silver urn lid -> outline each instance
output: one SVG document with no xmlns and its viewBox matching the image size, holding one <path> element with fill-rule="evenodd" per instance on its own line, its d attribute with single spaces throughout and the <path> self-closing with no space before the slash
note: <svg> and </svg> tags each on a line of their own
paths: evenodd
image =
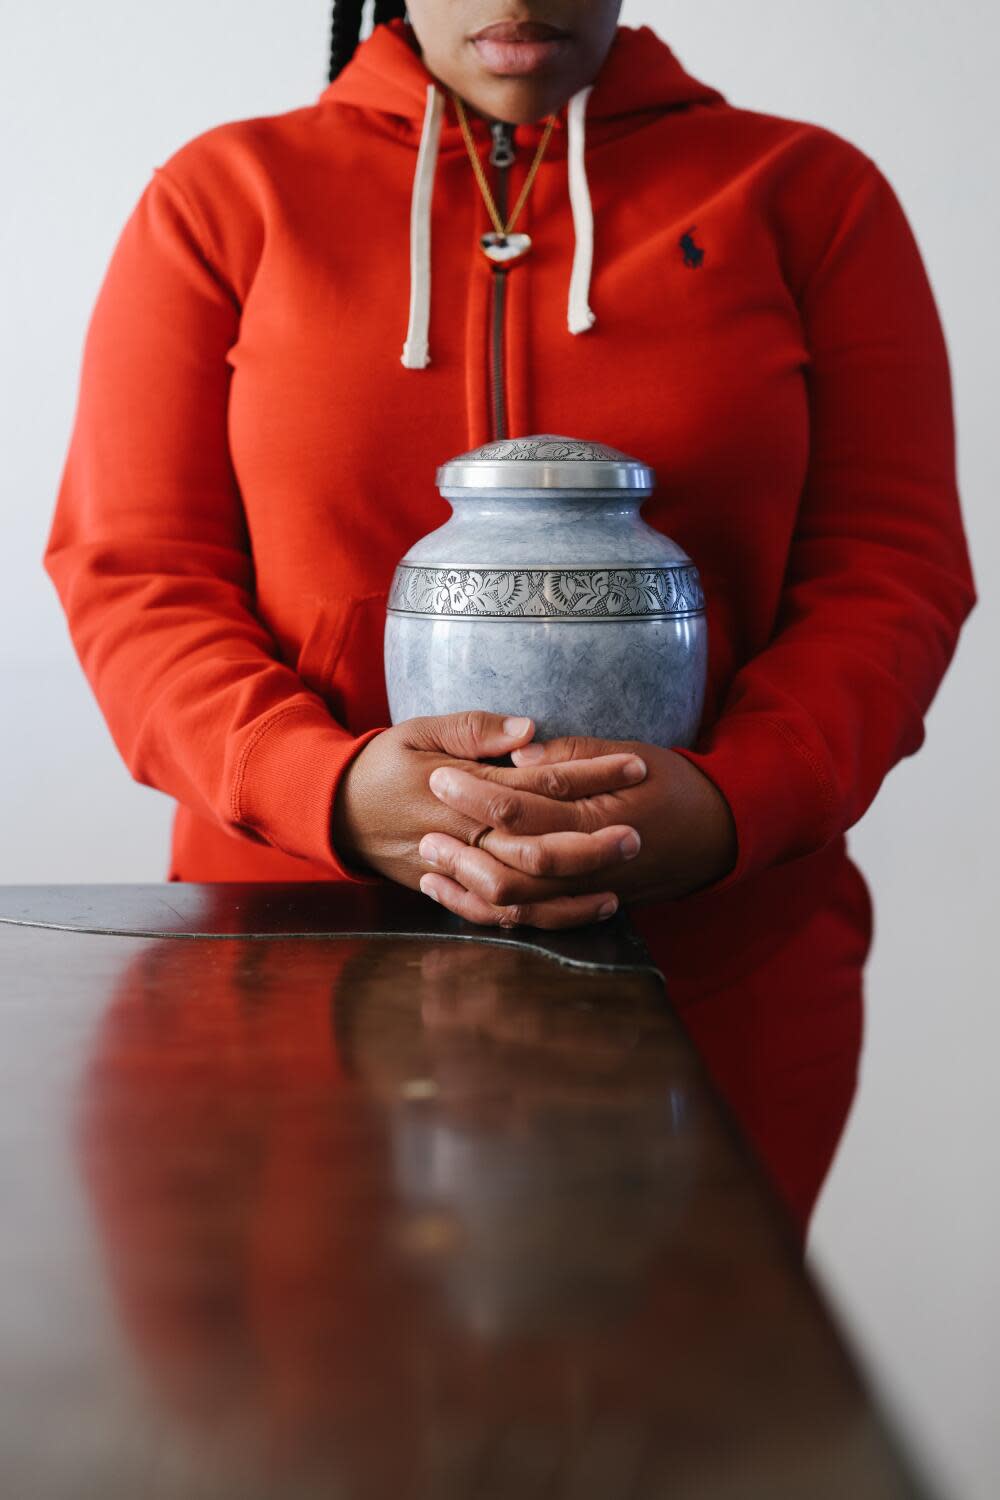
<svg viewBox="0 0 1000 1500">
<path fill-rule="evenodd" d="M 535 434 L 514 439 L 491 442 L 452 458 L 438 468 L 435 481 L 441 491 L 499 488 L 506 489 L 577 489 L 622 490 L 649 494 L 655 488 L 655 473 L 649 466 L 634 457 L 604 444 L 553 434 Z"/>
</svg>

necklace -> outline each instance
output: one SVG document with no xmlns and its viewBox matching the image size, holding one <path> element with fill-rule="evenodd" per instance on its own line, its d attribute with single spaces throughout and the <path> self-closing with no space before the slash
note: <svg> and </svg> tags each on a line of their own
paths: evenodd
<svg viewBox="0 0 1000 1500">
<path fill-rule="evenodd" d="M 556 116 L 550 115 L 518 200 L 506 223 L 500 217 L 472 138 L 463 102 L 459 96 L 449 90 L 456 111 L 475 176 L 495 230 L 480 237 L 480 246 L 491 263 L 508 267 L 523 258 L 531 248 L 531 238 L 526 233 L 512 234 L 513 226 L 526 200 L 555 124 Z"/>
</svg>

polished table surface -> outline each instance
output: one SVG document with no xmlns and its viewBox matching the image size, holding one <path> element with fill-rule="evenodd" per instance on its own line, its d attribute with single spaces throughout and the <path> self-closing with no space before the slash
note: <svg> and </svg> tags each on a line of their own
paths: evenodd
<svg viewBox="0 0 1000 1500">
<path fill-rule="evenodd" d="M 572 1497 L 582 1500 L 855 1500 L 926 1495 L 810 1280 L 794 1235 L 670 1009 L 667 987 L 622 919 L 566 934 L 483 932 L 397 887 L 169 885 L 0 888 L 0 1495 L 16 1500 L 314 1500 L 476 1500 Z"/>
</svg>

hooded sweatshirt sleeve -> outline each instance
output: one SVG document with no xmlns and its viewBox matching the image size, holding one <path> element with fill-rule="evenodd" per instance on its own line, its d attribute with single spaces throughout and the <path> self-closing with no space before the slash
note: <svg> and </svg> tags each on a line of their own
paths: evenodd
<svg viewBox="0 0 1000 1500">
<path fill-rule="evenodd" d="M 254 570 L 245 517 L 227 443 L 228 353 L 239 338 L 240 302 L 232 284 L 214 260 L 189 197 L 164 169 L 156 169 L 118 239 L 91 317 L 85 342 L 74 426 L 43 561 L 62 602 L 75 648 L 117 746 L 134 778 L 169 795 L 232 834 L 326 865 L 332 878 L 365 880 L 341 864 L 331 843 L 330 817 L 339 778 L 350 761 L 377 729 L 355 737 L 333 719 L 326 706 L 279 657 L 278 648 L 254 609 Z"/>
<path fill-rule="evenodd" d="M 716 722 L 685 756 L 720 788 L 732 810 L 738 837 L 737 865 L 712 890 L 722 890 L 755 871 L 820 849 L 862 817 L 891 766 L 918 749 L 924 738 L 923 720 L 954 652 L 962 623 L 977 601 L 956 488 L 952 401 L 948 357 L 935 302 L 916 242 L 893 189 L 874 163 L 862 157 L 863 168 L 797 298 L 809 353 L 810 458 L 773 637 L 734 677 Z"/>
</svg>

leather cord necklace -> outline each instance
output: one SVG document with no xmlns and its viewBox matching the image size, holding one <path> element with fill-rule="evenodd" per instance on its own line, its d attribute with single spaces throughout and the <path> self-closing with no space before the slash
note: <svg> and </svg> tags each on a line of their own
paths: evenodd
<svg viewBox="0 0 1000 1500">
<path fill-rule="evenodd" d="M 526 200 L 555 124 L 557 115 L 550 115 L 516 204 L 505 225 L 500 216 L 472 138 L 463 102 L 459 96 L 449 90 L 459 121 L 474 173 L 495 231 L 481 235 L 479 243 L 483 252 L 492 263 L 509 266 L 522 259 L 531 248 L 531 238 L 527 233 L 512 234 L 512 229 Z"/>
</svg>

